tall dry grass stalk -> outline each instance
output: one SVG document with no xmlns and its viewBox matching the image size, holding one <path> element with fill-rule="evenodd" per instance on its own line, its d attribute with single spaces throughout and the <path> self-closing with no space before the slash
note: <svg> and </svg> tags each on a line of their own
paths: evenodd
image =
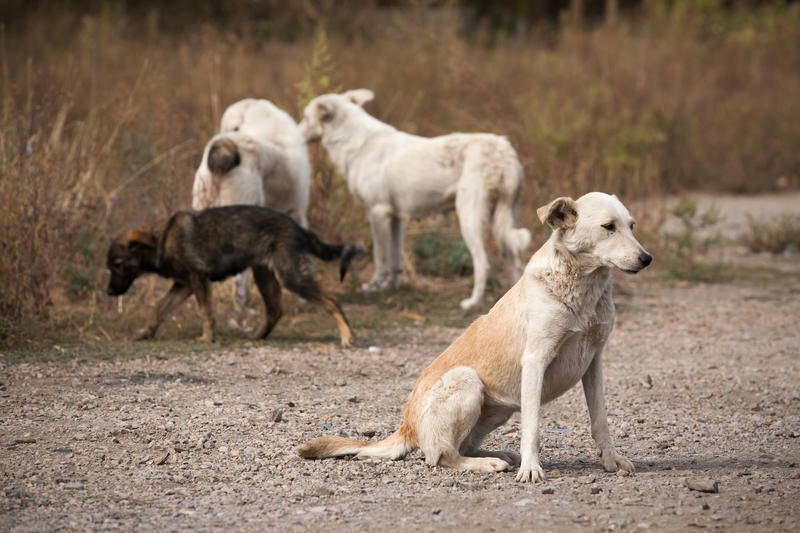
<svg viewBox="0 0 800 533">
<path fill-rule="evenodd" d="M 498 35 L 482 28 L 463 36 L 461 13 L 451 8 L 359 8 L 315 36 L 292 33 L 292 41 L 254 37 L 258 20 L 237 27 L 199 24 L 180 34 L 162 32 L 157 11 L 140 20 L 109 4 L 95 15 L 60 12 L 32 18 L 3 33 L 0 142 L 0 332 L 14 333 L 26 319 L 51 319 L 64 298 L 88 304 L 102 285 L 105 248 L 112 233 L 164 217 L 190 205 L 191 182 L 206 140 L 215 132 L 224 107 L 243 97 L 265 97 L 298 116 L 299 105 L 320 91 L 368 86 L 378 97 L 367 107 L 373 115 L 403 130 L 428 136 L 457 131 L 490 131 L 508 136 L 521 156 L 527 179 L 522 223 L 536 229 L 535 208 L 552 196 L 601 189 L 632 198 L 696 188 L 735 191 L 769 191 L 778 178 L 797 184 L 800 168 L 800 5 L 776 3 L 754 10 L 723 9 L 713 2 L 648 2 L 640 15 L 588 28 L 565 23 L 559 29 L 534 27 L 527 37 Z M 310 214 L 311 225 L 328 238 L 365 238 L 369 233 L 364 215 L 317 147 L 310 152 L 316 169 Z M 315 10 L 304 15 L 322 28 L 327 20 Z M 113 304 L 101 297 L 97 300 L 100 313 Z"/>
</svg>

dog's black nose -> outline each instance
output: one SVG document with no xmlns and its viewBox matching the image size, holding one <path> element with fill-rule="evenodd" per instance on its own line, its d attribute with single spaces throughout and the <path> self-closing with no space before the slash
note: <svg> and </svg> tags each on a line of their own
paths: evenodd
<svg viewBox="0 0 800 533">
<path fill-rule="evenodd" d="M 639 261 L 642 266 L 642 268 L 646 267 L 651 263 L 653 258 L 650 254 L 646 252 L 642 252 L 638 258 Z"/>
</svg>

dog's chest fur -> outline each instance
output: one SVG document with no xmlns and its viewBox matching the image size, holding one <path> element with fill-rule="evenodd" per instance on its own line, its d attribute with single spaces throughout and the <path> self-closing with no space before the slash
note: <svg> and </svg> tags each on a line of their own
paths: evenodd
<svg viewBox="0 0 800 533">
<path fill-rule="evenodd" d="M 560 344 L 558 352 L 546 371 L 542 393 L 542 401 L 547 402 L 561 395 L 581 379 L 595 356 L 605 343 L 613 327 L 614 311 L 612 295 L 612 280 L 610 270 L 604 267 L 589 273 L 580 272 L 579 265 L 568 263 L 557 270 L 543 269 L 536 275 L 537 280 L 551 296 L 563 305 L 563 340 Z"/>
</svg>

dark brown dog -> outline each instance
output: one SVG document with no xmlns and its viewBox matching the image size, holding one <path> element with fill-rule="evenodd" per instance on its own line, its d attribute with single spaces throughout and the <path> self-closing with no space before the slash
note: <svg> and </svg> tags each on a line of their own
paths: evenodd
<svg viewBox="0 0 800 533">
<path fill-rule="evenodd" d="M 339 305 L 316 283 L 311 255 L 327 261 L 340 258 L 340 279 L 344 278 L 351 259 L 364 250 L 356 244 L 333 245 L 324 243 L 313 233 L 301 227 L 286 215 L 267 208 L 252 206 L 227 206 L 195 212 L 178 212 L 167 220 L 148 228 L 135 229 L 113 240 L 108 250 L 107 265 L 111 273 L 107 294 L 123 295 L 139 275 L 150 272 L 174 280 L 174 285 L 158 304 L 153 321 L 137 334 L 139 339 L 152 338 L 163 320 L 178 305 L 194 293 L 200 306 L 203 322 L 203 340 L 210 343 L 216 339 L 211 294 L 211 282 L 223 280 L 250 267 L 266 307 L 266 323 L 256 336 L 265 339 L 281 317 L 281 286 L 309 301 L 320 302 L 336 320 L 340 331 L 342 347 L 350 347 L 353 336 L 351 328 Z"/>
</svg>

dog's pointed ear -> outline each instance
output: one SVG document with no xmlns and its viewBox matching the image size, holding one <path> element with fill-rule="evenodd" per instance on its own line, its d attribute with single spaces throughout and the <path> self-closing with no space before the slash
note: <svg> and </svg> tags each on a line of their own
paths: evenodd
<svg viewBox="0 0 800 533">
<path fill-rule="evenodd" d="M 334 116 L 334 108 L 333 103 L 323 100 L 317 102 L 316 106 L 316 110 L 317 118 L 319 122 L 326 122 L 332 120 Z"/>
<path fill-rule="evenodd" d="M 545 223 L 553 229 L 574 227 L 577 221 L 578 216 L 576 203 L 572 198 L 566 197 L 559 197 L 552 201 L 548 204 L 537 209 L 537 214 L 540 221 Z"/>
<path fill-rule="evenodd" d="M 362 89 L 351 90 L 344 93 L 344 96 L 354 103 L 358 105 L 363 107 L 364 104 L 373 100 L 375 96 L 372 90 L 362 88 Z"/>
<path fill-rule="evenodd" d="M 139 249 L 150 249 L 155 250 L 157 243 L 155 237 L 152 232 L 145 229 L 135 229 L 126 234 L 124 239 L 127 243 L 128 248 L 133 251 Z"/>
</svg>

